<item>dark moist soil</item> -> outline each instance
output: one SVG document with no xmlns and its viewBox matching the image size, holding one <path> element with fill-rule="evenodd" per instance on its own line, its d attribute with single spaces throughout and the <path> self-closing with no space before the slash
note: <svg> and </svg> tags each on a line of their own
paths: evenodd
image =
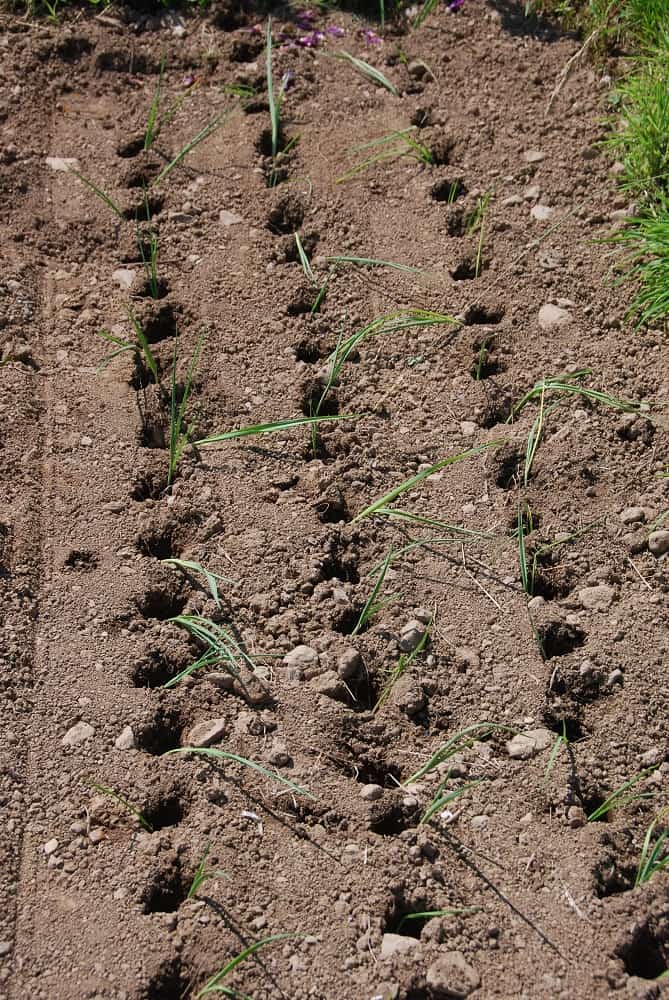
<svg viewBox="0 0 669 1000">
<path fill-rule="evenodd" d="M 195 995 L 228 960 L 264 935 L 294 933 L 247 960 L 225 983 L 255 998 L 528 998 L 658 997 L 669 958 L 666 877 L 633 889 L 644 830 L 667 801 L 667 560 L 647 547 L 654 521 L 669 507 L 666 482 L 655 476 L 669 452 L 662 410 L 628 416 L 575 397 L 549 411 L 529 483 L 521 483 L 525 446 L 538 406 L 506 424 L 512 403 L 542 376 L 592 368 L 587 384 L 625 399 L 659 401 L 668 396 L 666 339 L 656 331 L 634 331 L 625 318 L 627 290 L 613 286 L 608 236 L 626 202 L 601 142 L 614 66 L 577 65 L 549 111 L 549 95 L 578 42 L 550 25 L 522 19 L 522 3 L 469 0 L 456 16 L 441 6 L 418 32 L 387 31 L 382 47 L 368 47 L 351 15 L 330 18 L 348 32 L 315 52 L 276 46 L 274 78 L 295 71 L 283 108 L 285 141 L 299 135 L 275 189 L 268 187 L 268 117 L 259 13 L 231 4 L 183 22 L 117 11 L 64 15 L 57 25 L 5 16 L 0 37 L 1 436 L 0 563 L 2 646 L 0 997 L 169 999 Z M 462 322 L 369 339 L 346 365 L 326 405 L 356 419 L 323 427 L 314 452 L 307 428 L 184 454 L 172 490 L 166 490 L 169 374 L 177 330 L 180 382 L 201 334 L 206 338 L 189 405 L 194 436 L 310 412 L 328 356 L 339 340 L 381 314 L 410 306 L 445 311 Z M 493 536 L 415 548 L 394 565 L 383 592 L 396 595 L 355 638 L 350 635 L 387 549 L 446 532 L 354 515 L 390 488 L 444 456 L 501 440 L 499 445 L 430 477 L 397 506 Z M 181 613 L 212 615 L 231 628 L 268 677 L 231 688 L 220 668 L 168 689 L 161 686 L 201 652 L 169 618 Z M 142 186 L 216 115 L 236 105 L 230 84 L 254 87 L 257 95 L 185 159 L 148 198 L 159 245 L 160 299 L 148 297 L 134 217 L 146 213 Z M 410 788 L 400 787 L 455 731 L 486 721 L 541 733 L 534 757 L 509 756 L 510 731 L 495 730 Z M 331 254 L 365 255 L 425 268 L 424 274 L 340 267 L 317 314 L 291 236 L 298 227 L 321 281 Z M 350 148 L 412 124 L 439 164 L 389 158 L 340 185 L 335 180 L 370 153 Z M 311 799 L 237 764 L 163 753 L 189 743 L 194 725 L 218 719 L 217 748 L 248 758 L 309 790 Z M 102 328 L 130 338 L 129 308 L 146 329 L 161 373 L 161 390 L 127 352 L 99 372 L 112 348 L 97 335 Z M 140 146 L 163 55 L 165 107 L 196 77 L 196 86 L 146 155 Z M 372 711 L 398 661 L 401 628 L 431 618 L 430 637 L 378 711 Z M 586 825 L 583 819 L 629 776 L 655 764 L 638 789 L 653 795 Z M 539 552 L 531 613 L 542 659 L 521 587 L 515 529 L 524 503 L 528 552 Z M 170 556 L 195 561 L 223 575 L 220 611 L 197 578 L 158 562 Z M 400 94 L 377 88 L 332 53 L 344 48 L 382 68 Z M 84 185 L 51 158 L 71 158 L 128 216 L 122 222 Z M 426 825 L 419 820 L 444 778 L 448 789 L 472 786 Z M 483 194 L 490 192 L 478 278 L 478 236 L 466 224 Z M 186 897 L 207 846 L 206 869 L 225 872 Z M 405 914 L 464 908 L 466 912 L 401 922 Z M 546 304 L 564 310 L 559 327 L 546 320 Z M 553 210 L 544 222 L 530 214 L 538 204 Z M 571 742 L 550 757 L 563 731 Z M 276 14 L 275 30 L 295 31 Z"/>
</svg>

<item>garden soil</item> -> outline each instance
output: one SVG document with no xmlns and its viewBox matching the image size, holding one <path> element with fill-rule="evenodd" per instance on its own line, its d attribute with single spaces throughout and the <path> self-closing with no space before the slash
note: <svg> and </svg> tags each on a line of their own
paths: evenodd
<svg viewBox="0 0 669 1000">
<path fill-rule="evenodd" d="M 378 46 L 350 13 L 317 17 L 313 28 L 342 27 L 309 49 L 289 42 L 306 31 L 288 11 L 274 11 L 274 80 L 293 72 L 281 109 L 280 157 L 273 180 L 262 17 L 253 7 L 225 2 L 181 18 L 118 8 L 63 12 L 56 23 L 5 15 L 0 26 L 0 411 L 1 772 L 0 997 L 167 999 L 195 996 L 228 961 L 262 938 L 286 934 L 247 958 L 219 982 L 243 996 L 297 1000 L 659 997 L 669 960 L 669 894 L 663 873 L 634 888 L 645 830 L 667 804 L 667 496 L 667 343 L 661 330 L 636 329 L 626 315 L 632 289 L 616 280 L 621 251 L 608 241 L 630 207 L 605 144 L 611 91 L 625 54 L 573 61 L 558 93 L 550 97 L 580 42 L 550 23 L 524 17 L 522 3 L 468 0 L 457 13 L 440 6 L 417 31 L 389 25 Z M 183 451 L 171 488 L 167 482 L 172 366 L 182 395 L 192 354 L 202 344 L 186 412 L 191 439 L 314 412 L 336 345 L 376 317 L 417 307 L 447 313 L 458 322 L 369 336 L 345 363 L 320 412 L 347 419 Z M 235 680 L 219 662 L 165 687 L 204 650 L 173 617 L 203 615 L 229 630 L 248 656 Z M 393 506 L 441 525 L 359 512 L 411 476 L 470 448 L 476 452 L 420 481 Z M 509 421 L 513 405 L 544 376 L 557 376 L 642 406 L 629 412 L 568 391 L 539 393 Z M 144 329 L 158 368 L 159 386 L 131 349 L 100 366 L 116 348 L 99 331 L 131 342 L 134 319 Z M 142 140 L 164 59 L 160 111 L 172 110 L 148 152 Z M 419 540 L 390 563 L 373 616 L 354 631 L 386 555 Z M 377 86 L 339 54 L 344 50 L 377 66 L 398 92 Z M 156 185 L 161 169 L 217 115 L 219 125 Z M 420 268 L 418 272 L 327 262 L 332 255 L 375 258 Z M 161 560 L 184 559 L 220 574 L 218 605 L 201 574 Z M 171 752 L 195 744 L 247 759 L 270 774 L 228 758 Z M 626 780 L 640 775 L 620 804 L 587 821 Z M 356 148 L 406 129 L 434 163 L 405 141 Z M 464 729 L 439 767 L 414 777 L 435 752 Z M 152 231 L 158 236 L 157 287 L 146 278 Z M 526 447 L 533 427 L 539 443 L 525 483 Z M 294 232 L 311 260 L 316 283 L 301 268 Z M 523 588 L 518 556 L 526 547 L 531 601 Z M 118 215 L 73 170 L 111 198 Z M 311 305 L 332 270 L 320 309 Z M 376 161 L 338 182 L 366 158 Z M 192 886 L 202 860 L 207 879 Z"/>
</svg>

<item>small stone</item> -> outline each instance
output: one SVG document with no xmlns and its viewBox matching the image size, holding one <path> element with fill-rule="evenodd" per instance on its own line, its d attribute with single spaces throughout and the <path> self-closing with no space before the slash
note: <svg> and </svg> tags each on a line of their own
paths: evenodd
<svg viewBox="0 0 669 1000">
<path fill-rule="evenodd" d="M 470 825 L 472 830 L 477 832 L 483 830 L 488 826 L 489 822 L 489 817 L 484 814 L 480 814 L 482 815 L 473 816 L 470 821 Z"/>
<path fill-rule="evenodd" d="M 542 607 L 546 602 L 544 598 L 540 594 L 528 600 L 528 608 L 531 610 L 536 610 Z"/>
<path fill-rule="evenodd" d="M 360 797 L 365 801 L 371 802 L 376 801 L 382 797 L 384 792 L 383 788 L 377 784 L 370 783 L 362 786 L 359 793 Z"/>
<path fill-rule="evenodd" d="M 44 844 L 43 849 L 44 852 L 47 856 L 52 854 L 58 849 L 59 843 L 56 838 L 52 838 Z"/>
<path fill-rule="evenodd" d="M 7 941 L 0 941 L 0 957 L 3 957 L 10 953 L 12 948 L 11 942 Z"/>
<path fill-rule="evenodd" d="M 531 186 L 526 188 L 523 194 L 524 199 L 528 201 L 534 201 L 538 199 L 540 195 L 540 188 L 537 186 Z"/>
<path fill-rule="evenodd" d="M 225 735 L 227 727 L 225 719 L 220 718 L 210 720 L 205 720 L 194 725 L 188 732 L 183 746 L 203 747 L 207 747 L 219 741 Z"/>
<path fill-rule="evenodd" d="M 567 310 L 552 304 L 548 303 L 541 307 L 538 316 L 539 325 L 543 331 L 549 331 L 560 327 L 571 320 L 571 315 Z"/>
<path fill-rule="evenodd" d="M 465 672 L 468 670 L 477 670 L 480 666 L 480 656 L 474 648 L 466 646 L 461 647 L 456 647 L 454 654 L 455 663 L 459 672 Z"/>
<path fill-rule="evenodd" d="M 345 684 L 339 675 L 334 670 L 330 670 L 315 678 L 314 685 L 317 693 L 338 701 L 347 701 L 348 691 Z"/>
<path fill-rule="evenodd" d="M 519 733 L 506 743 L 507 754 L 513 759 L 524 760 L 530 759 L 549 747 L 555 741 L 555 735 L 546 729 L 540 728 L 523 733 Z"/>
<path fill-rule="evenodd" d="M 615 596 L 615 588 L 604 584 L 594 586 L 581 589 L 578 593 L 578 597 L 581 604 L 585 609 L 601 612 L 605 612 L 610 608 Z"/>
<path fill-rule="evenodd" d="M 545 156 L 543 152 L 536 150 L 528 150 L 523 153 L 523 158 L 525 162 L 531 164 L 540 162 L 544 160 Z"/>
<path fill-rule="evenodd" d="M 283 740 L 275 739 L 272 744 L 270 753 L 268 757 L 269 763 L 276 767 L 286 767 L 292 765 L 292 760 L 287 750 L 287 746 Z"/>
<path fill-rule="evenodd" d="M 89 841 L 93 844 L 97 844 L 101 842 L 105 837 L 105 833 L 103 829 L 98 827 L 99 828 L 92 829 L 89 834 Z"/>
<path fill-rule="evenodd" d="M 74 746 L 82 743 L 93 736 L 95 732 L 94 728 L 89 724 L 82 721 L 77 723 L 68 730 L 61 740 L 63 746 Z"/>
<path fill-rule="evenodd" d="M 46 157 L 46 164 L 54 171 L 66 172 L 70 170 L 70 168 L 78 169 L 79 164 L 77 158 L 65 157 Z"/>
<path fill-rule="evenodd" d="M 480 975 L 466 960 L 462 952 L 452 951 L 442 955 L 428 967 L 426 978 L 428 987 L 435 998 L 465 998 L 480 986 Z"/>
<path fill-rule="evenodd" d="M 414 618 L 401 628 L 398 645 L 401 652 L 411 652 L 416 649 L 424 637 L 425 631 L 424 624 Z"/>
<path fill-rule="evenodd" d="M 318 672 L 320 660 L 318 652 L 314 649 L 305 645 L 299 645 L 284 656 L 283 664 L 297 679 L 302 679 L 306 676 L 313 676 Z"/>
<path fill-rule="evenodd" d="M 134 749 L 136 746 L 135 736 L 133 730 L 130 726 L 125 726 L 115 741 L 115 747 L 119 750 L 125 750 Z"/>
<path fill-rule="evenodd" d="M 535 204 L 532 208 L 530 212 L 531 217 L 540 222 L 547 221 L 554 215 L 554 209 L 548 206 L 540 204 Z"/>
<path fill-rule="evenodd" d="M 622 523 L 626 525 L 645 522 L 646 518 L 644 509 L 640 507 L 630 507 L 625 509 L 620 513 L 619 518 Z"/>
<path fill-rule="evenodd" d="M 369 1000 L 399 1000 L 400 992 L 400 985 L 395 982 L 384 982 L 378 984 L 375 988 L 372 996 Z"/>
<path fill-rule="evenodd" d="M 478 426 L 475 422 L 469 421 L 461 421 L 460 425 L 461 433 L 466 437 L 472 437 L 476 434 L 478 430 Z"/>
<path fill-rule="evenodd" d="M 362 666 L 362 660 L 358 651 L 354 647 L 349 647 L 342 652 L 338 660 L 337 667 L 337 672 L 340 678 L 345 680 L 349 680 L 357 676 Z"/>
<path fill-rule="evenodd" d="M 648 540 L 648 547 L 651 553 L 657 557 L 669 552 L 669 530 L 663 529 L 650 533 Z"/>
<path fill-rule="evenodd" d="M 624 681 L 624 675 L 620 669 L 617 668 L 611 671 L 607 679 L 607 684 L 610 688 L 615 685 L 622 685 Z"/>
<path fill-rule="evenodd" d="M 523 203 L 523 199 L 521 195 L 517 194 L 513 194 L 503 199 L 501 203 L 502 207 L 513 206 L 518 205 Z"/>
<path fill-rule="evenodd" d="M 587 816 L 583 808 L 576 806 L 570 806 L 567 812 L 567 819 L 570 827 L 575 829 L 584 826 L 587 821 Z"/>
<path fill-rule="evenodd" d="M 242 217 L 232 211 L 226 210 L 220 210 L 219 215 L 219 221 L 224 227 L 228 227 L 242 223 L 244 221 Z"/>
<path fill-rule="evenodd" d="M 644 767 L 651 767 L 657 765 L 661 762 L 663 754 L 659 747 L 653 747 L 641 755 L 640 760 Z"/>
<path fill-rule="evenodd" d="M 418 80 L 424 78 L 428 72 L 426 64 L 420 60 L 413 60 L 407 64 L 407 72 L 412 78 Z"/>
<path fill-rule="evenodd" d="M 388 959 L 397 955 L 405 955 L 412 952 L 420 946 L 420 942 L 417 938 L 391 933 L 385 933 L 382 938 L 380 953 L 382 958 Z"/>
<path fill-rule="evenodd" d="M 413 718 L 425 709 L 427 702 L 425 694 L 420 684 L 410 673 L 406 672 L 393 685 L 391 696 L 392 703 L 409 718 Z"/>
<path fill-rule="evenodd" d="M 112 279 L 117 282 L 122 289 L 129 290 L 132 286 L 136 273 L 134 270 L 125 268 L 119 268 L 112 273 Z"/>
</svg>

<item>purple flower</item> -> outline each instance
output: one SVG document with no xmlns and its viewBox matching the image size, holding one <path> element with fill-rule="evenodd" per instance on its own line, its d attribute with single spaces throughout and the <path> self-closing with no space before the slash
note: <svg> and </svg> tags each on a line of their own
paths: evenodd
<svg viewBox="0 0 669 1000">
<path fill-rule="evenodd" d="M 192 87 L 195 83 L 197 78 L 194 74 L 190 73 L 183 78 L 182 84 L 187 88 Z"/>
<path fill-rule="evenodd" d="M 296 22 L 299 28 L 306 31 L 310 30 L 312 28 L 316 18 L 316 14 L 312 10 L 307 9 L 296 12 Z"/>
<path fill-rule="evenodd" d="M 361 28 L 361 33 L 365 39 L 366 43 L 370 45 L 377 45 L 382 44 L 382 40 L 376 33 L 373 29 L 369 28 Z"/>
<path fill-rule="evenodd" d="M 316 48 L 325 40 L 325 35 L 322 31 L 314 30 L 308 34 L 300 37 L 297 40 L 297 44 L 306 48 Z"/>
<path fill-rule="evenodd" d="M 326 33 L 332 37 L 337 38 L 343 37 L 345 34 L 345 30 L 339 26 L 331 25 L 326 28 Z"/>
<path fill-rule="evenodd" d="M 295 74 L 292 70 L 288 70 L 283 74 L 280 86 L 281 91 L 285 93 L 295 82 Z"/>
<path fill-rule="evenodd" d="M 451 0 L 447 4 L 446 10 L 449 12 L 455 13 L 463 7 L 465 0 Z"/>
</svg>

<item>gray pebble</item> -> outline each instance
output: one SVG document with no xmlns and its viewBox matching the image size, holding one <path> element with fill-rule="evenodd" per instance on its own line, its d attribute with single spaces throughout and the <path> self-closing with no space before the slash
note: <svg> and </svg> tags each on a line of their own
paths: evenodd
<svg viewBox="0 0 669 1000">
<path fill-rule="evenodd" d="M 604 584 L 594 586 L 581 589 L 578 593 L 579 601 L 584 608 L 600 612 L 605 612 L 610 608 L 615 596 L 615 588 Z"/>
<path fill-rule="evenodd" d="M 120 750 L 134 749 L 136 746 L 136 742 L 134 732 L 130 726 L 125 726 L 115 741 L 115 747 Z"/>
<path fill-rule="evenodd" d="M 571 317 L 570 313 L 565 309 L 555 305 L 547 303 L 540 308 L 538 317 L 540 329 L 547 331 L 558 328 L 570 321 Z"/>
<path fill-rule="evenodd" d="M 387 933 L 382 936 L 380 953 L 382 958 L 386 959 L 399 955 L 406 955 L 420 947 L 420 941 L 416 938 L 397 934 Z"/>
<path fill-rule="evenodd" d="M 362 786 L 359 793 L 360 797 L 365 801 L 376 801 L 382 797 L 384 792 L 383 788 L 377 784 L 370 783 Z"/>
<path fill-rule="evenodd" d="M 669 552 L 669 530 L 663 529 L 652 532 L 648 539 L 648 547 L 651 553 L 657 557 Z"/>
<path fill-rule="evenodd" d="M 68 730 L 61 740 L 63 746 L 74 746 L 82 743 L 93 736 L 95 732 L 94 728 L 89 724 L 82 721 L 77 723 Z"/>
<path fill-rule="evenodd" d="M 442 955 L 431 964 L 427 971 L 427 984 L 434 995 L 452 998 L 465 998 L 480 986 L 480 976 L 474 967 L 468 963 L 461 952 L 451 951 Z"/>
<path fill-rule="evenodd" d="M 342 653 L 338 660 L 337 668 L 337 672 L 340 677 L 345 680 L 351 679 L 357 676 L 362 666 L 362 660 L 358 651 L 352 647 L 348 647 Z"/>
<path fill-rule="evenodd" d="M 203 747 L 208 747 L 217 742 L 225 735 L 227 727 L 225 719 L 218 718 L 217 719 L 201 721 L 190 728 L 182 745 L 186 746 Z"/>
<path fill-rule="evenodd" d="M 643 508 L 634 506 L 625 509 L 620 513 L 619 518 L 622 523 L 627 525 L 644 522 L 646 518 Z"/>
<path fill-rule="evenodd" d="M 419 620 L 413 619 L 406 624 L 401 630 L 398 645 L 401 652 L 409 653 L 415 650 L 422 640 L 425 633 L 425 627 Z"/>
</svg>

